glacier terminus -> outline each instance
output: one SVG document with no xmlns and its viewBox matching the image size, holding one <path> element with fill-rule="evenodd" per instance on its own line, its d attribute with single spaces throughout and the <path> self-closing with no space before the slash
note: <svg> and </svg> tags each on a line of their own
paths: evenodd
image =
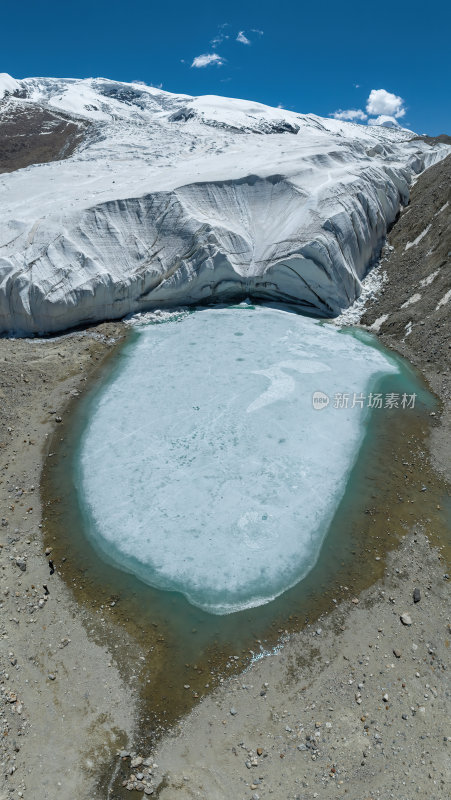
<svg viewBox="0 0 451 800">
<path fill-rule="evenodd" d="M 255 102 L 210 96 L 195 97 L 173 94 L 139 83 L 122 83 L 104 79 L 13 78 L 4 75 L 0 81 L 0 100 L 3 118 L 42 109 L 80 126 L 80 141 L 69 157 L 31 165 L 0 175 L 0 332 L 20 335 L 49 333 L 150 309 L 251 299 L 294 304 L 299 310 L 321 317 L 335 317 L 361 294 L 361 281 L 377 255 L 389 226 L 409 197 L 409 186 L 415 175 L 450 152 L 445 144 L 430 144 L 401 128 L 371 127 L 268 107 Z"/>
</svg>

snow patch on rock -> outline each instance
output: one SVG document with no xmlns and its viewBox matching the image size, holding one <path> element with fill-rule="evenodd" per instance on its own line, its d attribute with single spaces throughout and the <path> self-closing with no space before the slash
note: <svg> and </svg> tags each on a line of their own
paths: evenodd
<svg viewBox="0 0 451 800">
<path fill-rule="evenodd" d="M 388 314 L 383 314 L 374 321 L 374 322 L 368 329 L 375 332 L 376 333 L 378 333 L 380 329 L 389 316 Z"/>
<path fill-rule="evenodd" d="M 21 88 L 21 84 L 7 73 L 0 73 L 0 100 L 4 98 L 5 95 L 20 91 Z"/>
<path fill-rule="evenodd" d="M 413 295 L 406 301 L 401 305 L 401 309 L 403 309 L 418 302 L 421 298 L 421 294 L 420 293 L 416 293 Z"/>
<path fill-rule="evenodd" d="M 410 248 L 415 246 L 426 236 L 430 229 L 431 225 L 430 223 L 412 242 L 407 242 L 405 247 L 405 251 L 409 250 Z"/>
<path fill-rule="evenodd" d="M 447 304 L 451 298 L 451 290 L 449 290 L 441 299 L 438 303 L 435 310 L 437 311 L 443 306 Z"/>
<path fill-rule="evenodd" d="M 431 284 L 440 272 L 440 269 L 435 270 L 435 271 L 425 278 L 421 280 L 419 285 L 422 287 L 425 287 Z"/>
</svg>

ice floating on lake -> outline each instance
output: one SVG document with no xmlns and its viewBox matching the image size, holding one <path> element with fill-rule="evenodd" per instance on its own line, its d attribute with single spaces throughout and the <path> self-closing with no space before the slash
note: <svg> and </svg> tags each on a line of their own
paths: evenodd
<svg viewBox="0 0 451 800">
<path fill-rule="evenodd" d="M 217 615 L 266 603 L 299 581 L 313 567 L 361 444 L 367 410 L 358 408 L 313 410 L 312 392 L 367 392 L 379 375 L 397 372 L 396 366 L 376 349 L 333 327 L 303 317 L 270 308 L 240 308 L 201 310 L 163 324 L 140 327 L 118 371 L 97 397 L 79 452 L 80 488 L 92 538 L 108 558 L 153 586 L 183 593 L 191 603 Z"/>
</svg>

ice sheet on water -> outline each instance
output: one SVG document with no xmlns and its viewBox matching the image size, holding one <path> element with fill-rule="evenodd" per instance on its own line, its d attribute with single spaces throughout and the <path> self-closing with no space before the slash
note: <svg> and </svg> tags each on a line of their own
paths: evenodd
<svg viewBox="0 0 451 800">
<path fill-rule="evenodd" d="M 365 392 L 378 376 L 398 369 L 382 353 L 329 325 L 276 309 L 243 307 L 196 311 L 166 324 L 137 328 L 137 337 L 114 380 L 98 396 L 80 448 L 81 491 L 92 521 L 91 534 L 108 557 L 155 587 L 182 592 L 193 604 L 219 615 L 266 603 L 300 580 L 314 565 L 331 518 L 341 498 L 362 439 L 366 411 L 358 408 L 313 410 L 312 392 Z"/>
</svg>

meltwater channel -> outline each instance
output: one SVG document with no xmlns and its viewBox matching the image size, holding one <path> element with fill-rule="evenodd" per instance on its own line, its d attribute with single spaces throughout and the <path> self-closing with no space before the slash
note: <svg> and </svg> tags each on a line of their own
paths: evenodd
<svg viewBox="0 0 451 800">
<path fill-rule="evenodd" d="M 366 400 L 385 376 L 399 377 L 399 362 L 365 335 L 357 336 L 329 324 L 278 309 L 245 305 L 202 310 L 170 315 L 165 323 L 138 326 L 115 370 L 95 395 L 75 456 L 75 482 L 86 534 L 102 558 L 154 588 L 184 595 L 189 603 L 210 614 L 223 615 L 268 603 L 302 580 L 313 569 L 332 520 L 344 494 L 371 416 Z M 311 403 L 314 391 L 329 396 L 330 404 L 318 410 Z M 349 396 L 348 407 L 335 407 L 341 394 Z"/>
</svg>

